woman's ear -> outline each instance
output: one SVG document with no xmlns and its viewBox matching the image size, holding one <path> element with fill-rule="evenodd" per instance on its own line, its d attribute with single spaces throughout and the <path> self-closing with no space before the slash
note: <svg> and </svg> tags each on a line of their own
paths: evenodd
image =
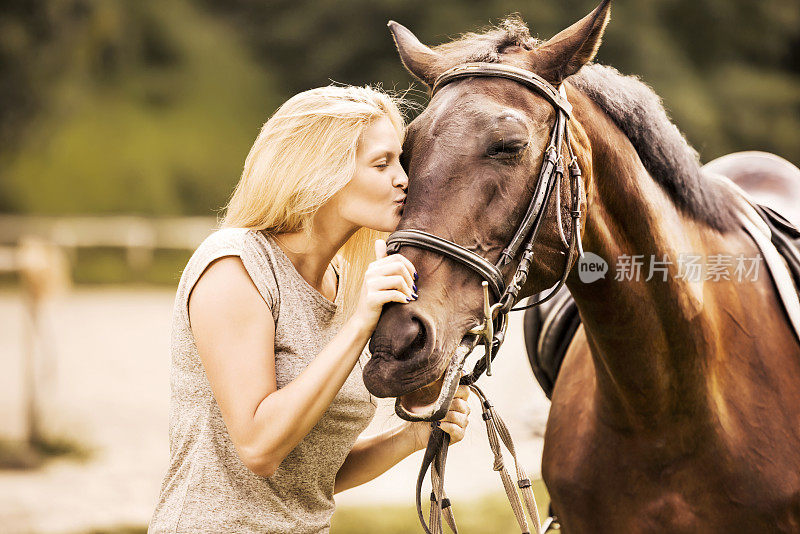
<svg viewBox="0 0 800 534">
<path fill-rule="evenodd" d="M 553 84 L 557 86 L 594 58 L 600 45 L 605 28 L 610 18 L 610 6 L 611 0 L 604 0 L 599 6 L 584 18 L 573 24 L 530 52 L 531 68 L 540 75 Z"/>
</svg>

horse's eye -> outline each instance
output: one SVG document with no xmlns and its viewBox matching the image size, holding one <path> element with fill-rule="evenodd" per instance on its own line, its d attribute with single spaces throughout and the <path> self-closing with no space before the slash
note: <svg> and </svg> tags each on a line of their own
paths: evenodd
<svg viewBox="0 0 800 534">
<path fill-rule="evenodd" d="M 516 157 L 527 147 L 528 143 L 526 140 L 508 140 L 502 139 L 492 143 L 487 150 L 487 156 L 499 159 Z"/>
</svg>

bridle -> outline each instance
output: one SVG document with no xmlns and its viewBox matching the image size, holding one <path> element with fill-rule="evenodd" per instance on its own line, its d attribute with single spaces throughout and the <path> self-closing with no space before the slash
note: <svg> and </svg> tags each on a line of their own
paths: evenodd
<svg viewBox="0 0 800 534">
<path fill-rule="evenodd" d="M 497 77 L 515 81 L 535 91 L 549 101 L 556 110 L 556 118 L 550 137 L 531 202 L 515 234 L 495 264 L 458 244 L 421 230 L 407 229 L 395 231 L 387 239 L 387 253 L 397 253 L 402 246 L 411 246 L 435 252 L 469 267 L 481 276 L 484 296 L 483 323 L 467 332 L 479 336 L 479 342 L 485 345 L 485 354 L 469 374 L 461 378 L 461 384 L 473 384 L 484 371 L 491 376 L 491 362 L 504 340 L 508 313 L 540 305 L 554 296 L 566 281 L 576 253 L 583 257 L 581 238 L 581 205 L 582 189 L 581 172 L 571 145 L 567 122 L 572 115 L 572 105 L 568 102 L 563 85 L 558 89 L 535 73 L 514 66 L 490 63 L 468 63 L 448 69 L 436 79 L 431 89 L 431 98 L 440 90 L 453 81 L 476 77 Z M 555 189 L 557 224 L 562 243 L 568 250 L 564 271 L 559 281 L 547 294 L 524 306 L 513 308 L 521 289 L 525 284 L 534 255 L 533 248 L 544 217 L 544 212 Z M 572 231 L 569 241 L 565 238 L 561 217 L 560 181 L 564 173 L 563 144 L 567 146 L 570 160 L 567 166 L 570 174 Z M 519 255 L 520 261 L 510 283 L 506 285 L 501 269 L 512 262 Z M 490 289 L 496 303 L 491 304 Z"/>
<path fill-rule="evenodd" d="M 468 385 L 480 399 L 490 444 L 495 457 L 494 469 L 500 473 L 506 493 L 522 533 L 530 532 L 523 508 L 527 509 L 537 533 L 547 531 L 554 527 L 555 518 L 551 517 L 541 525 L 529 479 L 518 462 L 510 434 L 489 401 L 475 383 L 484 371 L 491 376 L 491 362 L 504 340 L 510 312 L 539 305 L 553 297 L 564 284 L 577 253 L 583 258 L 581 238 L 581 199 L 583 195 L 580 169 L 571 145 L 567 123 L 573 112 L 562 84 L 559 90 L 535 73 L 512 66 L 489 63 L 468 63 L 449 69 L 436 79 L 431 90 L 431 98 L 447 84 L 460 79 L 479 77 L 500 77 L 521 83 L 546 98 L 556 110 L 556 117 L 531 202 L 514 236 L 494 264 L 463 246 L 421 230 L 408 229 L 395 231 L 387 238 L 387 253 L 397 253 L 402 246 L 411 246 L 435 252 L 469 267 L 481 276 L 484 300 L 483 323 L 468 331 L 486 346 L 484 354 L 470 373 L 460 378 L 460 383 Z M 427 534 L 441 534 L 443 516 L 453 532 L 457 531 L 449 500 L 444 491 L 444 472 L 450 436 L 437 427 L 432 429 L 417 481 L 416 509 L 421 523 Z M 555 189 L 556 193 L 556 214 L 560 238 L 568 251 L 563 273 L 558 282 L 547 294 L 524 306 L 513 308 L 526 281 L 534 257 L 533 248 L 544 217 L 545 210 Z M 561 216 L 561 196 L 560 185 L 564 172 L 562 144 L 566 144 L 570 159 L 567 165 L 570 173 L 572 230 L 569 241 L 565 238 Z M 429 525 L 423 518 L 421 501 L 421 489 L 426 470 L 430 467 L 432 488 Z M 502 441 L 514 459 L 519 490 L 524 495 L 521 500 L 503 461 L 499 446 Z M 510 283 L 506 285 L 501 269 L 519 256 L 520 260 Z M 397 415 L 411 417 L 401 409 Z M 464 348 L 466 354 L 472 349 Z"/>
<path fill-rule="evenodd" d="M 484 371 L 491 376 L 491 362 L 504 340 L 510 312 L 539 305 L 553 297 L 564 284 L 577 253 L 583 257 L 581 238 L 581 199 L 583 195 L 580 169 L 571 144 L 567 122 L 573 113 L 563 85 L 558 89 L 535 73 L 512 66 L 489 63 L 468 63 L 449 69 L 436 79 L 431 90 L 431 97 L 448 84 L 456 80 L 475 77 L 500 77 L 521 83 L 546 98 L 556 110 L 556 117 L 531 202 L 514 236 L 494 264 L 463 246 L 421 230 L 408 229 L 395 231 L 387 238 L 387 253 L 397 253 L 402 246 L 411 246 L 435 252 L 469 267 L 481 276 L 484 300 L 483 323 L 468 331 L 486 346 L 484 354 L 470 373 L 460 378 L 460 383 L 468 385 L 480 399 L 490 444 L 495 457 L 494 469 L 500 473 L 506 493 L 522 533 L 530 532 L 523 508 L 527 509 L 537 534 L 556 528 L 556 517 L 550 517 L 541 525 L 530 481 L 517 459 L 512 440 L 507 428 L 486 397 L 475 383 Z M 416 486 L 416 509 L 423 528 L 427 534 L 441 534 L 443 517 L 453 532 L 457 533 L 454 517 L 444 490 L 444 472 L 450 436 L 442 431 L 435 421 L 426 449 Z M 555 189 L 556 193 L 556 214 L 560 238 L 568 251 L 563 273 L 558 282 L 547 294 L 524 306 L 513 308 L 526 281 L 534 257 L 533 248 L 544 217 L 545 210 Z M 562 144 L 566 144 L 570 159 L 567 165 L 570 177 L 572 230 L 569 241 L 565 238 L 561 216 L 561 196 L 560 185 L 564 172 Z M 423 518 L 421 501 L 422 482 L 430 466 L 432 489 L 429 525 Z M 521 500 L 504 464 L 500 446 L 502 442 L 514 459 L 518 487 L 523 496 Z M 520 260 L 510 283 L 506 284 L 501 269 L 519 256 Z M 410 415 L 401 410 L 396 410 L 401 417 Z M 472 349 L 464 347 L 467 355 Z"/>
</svg>

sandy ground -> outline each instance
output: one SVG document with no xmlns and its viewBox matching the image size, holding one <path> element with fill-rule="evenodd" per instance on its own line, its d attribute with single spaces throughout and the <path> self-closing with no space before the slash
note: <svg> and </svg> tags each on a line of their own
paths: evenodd
<svg viewBox="0 0 800 534">
<path fill-rule="evenodd" d="M 0 471 L 0 530 L 4 533 L 70 533 L 123 524 L 144 525 L 150 518 L 168 459 L 169 335 L 173 291 L 148 289 L 77 290 L 53 303 L 46 315 L 54 344 L 55 372 L 43 379 L 47 431 L 59 436 L 71 436 L 96 451 L 86 463 L 58 459 L 34 471 Z M 508 338 L 496 361 L 494 376 L 482 378 L 480 383 L 508 423 L 524 465 L 531 476 L 538 477 L 543 433 L 548 405 L 527 364 L 522 338 L 521 313 L 512 316 Z M 0 438 L 14 438 L 23 435 L 23 359 L 26 349 L 26 318 L 19 293 L 3 291 L 0 295 Z M 470 427 L 464 440 L 452 448 L 448 457 L 447 491 L 454 501 L 502 491 L 498 475 L 491 470 L 492 461 L 477 401 L 473 395 Z M 422 453 L 416 453 L 373 482 L 337 495 L 337 503 L 342 506 L 376 503 L 413 504 L 414 485 Z M 381 407 L 367 432 L 375 432 L 398 423 L 391 403 Z"/>
</svg>

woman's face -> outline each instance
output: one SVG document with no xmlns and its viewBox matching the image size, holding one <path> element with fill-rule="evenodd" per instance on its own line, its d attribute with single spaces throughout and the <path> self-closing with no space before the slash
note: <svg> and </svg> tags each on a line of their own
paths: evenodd
<svg viewBox="0 0 800 534">
<path fill-rule="evenodd" d="M 401 217 L 408 184 L 408 178 L 399 161 L 402 148 L 400 140 L 392 123 L 387 117 L 382 117 L 374 122 L 364 130 L 356 155 L 356 170 L 352 179 L 336 196 L 339 215 L 348 221 L 360 227 L 367 227 L 375 230 L 389 232 L 395 230 Z"/>
</svg>

